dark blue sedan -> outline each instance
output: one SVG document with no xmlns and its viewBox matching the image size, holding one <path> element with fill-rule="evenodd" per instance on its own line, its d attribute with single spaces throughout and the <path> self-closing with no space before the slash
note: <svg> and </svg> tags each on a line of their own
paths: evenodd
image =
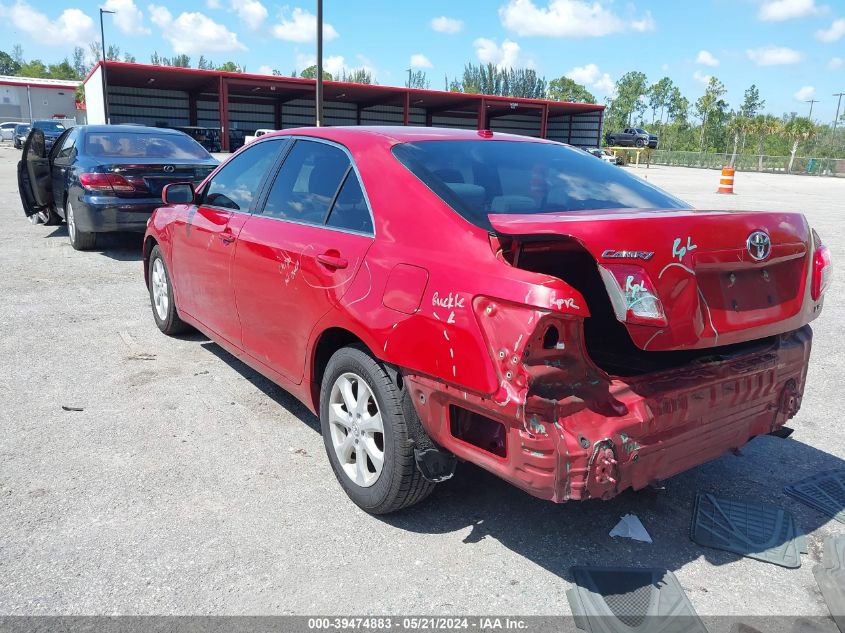
<svg viewBox="0 0 845 633">
<path fill-rule="evenodd" d="M 161 192 L 165 184 L 176 182 L 189 182 L 197 187 L 219 163 L 202 146 L 184 133 L 167 129 L 128 125 L 75 126 L 65 131 L 48 151 L 43 131 L 34 126 L 26 141 L 18 167 L 19 190 L 25 214 L 33 221 L 54 225 L 66 220 L 71 244 L 77 251 L 94 248 L 97 233 L 120 231 L 143 232 L 153 210 L 161 204 Z"/>
</svg>

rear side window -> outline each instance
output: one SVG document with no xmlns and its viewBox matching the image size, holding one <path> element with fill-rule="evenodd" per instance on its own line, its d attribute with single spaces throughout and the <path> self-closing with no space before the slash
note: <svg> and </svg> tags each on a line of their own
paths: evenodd
<svg viewBox="0 0 845 633">
<path fill-rule="evenodd" d="M 513 141 L 460 140 L 456 141 L 425 141 L 395 145 L 393 155 L 458 213 L 474 224 L 490 229 L 488 214 L 529 214 L 617 208 L 690 208 L 686 203 L 605 161 L 599 160 L 578 149 L 559 144 Z"/>
<path fill-rule="evenodd" d="M 327 225 L 338 228 L 371 234 L 374 232 L 371 216 L 359 181 L 356 174 L 353 170 L 349 170 L 346 178 L 338 194 L 327 221 Z"/>
<path fill-rule="evenodd" d="M 338 148 L 324 143 L 301 140 L 297 140 L 285 160 L 269 193 L 265 206 L 264 215 L 294 221 L 315 224 L 323 224 L 326 220 L 333 202 L 350 166 L 350 162 L 346 154 Z"/>
<path fill-rule="evenodd" d="M 264 177 L 271 167 L 284 144 L 283 140 L 274 139 L 252 145 L 242 151 L 223 165 L 206 187 L 202 197 L 202 204 L 240 211 L 249 211 L 253 200 Z"/>
</svg>

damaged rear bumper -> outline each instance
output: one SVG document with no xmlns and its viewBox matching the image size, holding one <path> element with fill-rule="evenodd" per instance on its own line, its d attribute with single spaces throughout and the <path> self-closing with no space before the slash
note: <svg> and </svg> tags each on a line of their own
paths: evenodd
<svg viewBox="0 0 845 633">
<path fill-rule="evenodd" d="M 557 502 L 595 498 L 608 499 L 628 488 L 639 489 L 699 465 L 747 443 L 751 438 L 777 430 L 798 411 L 805 382 L 812 336 L 809 325 L 773 339 L 770 345 L 721 361 L 711 362 L 628 378 L 609 377 L 588 364 L 568 365 L 573 359 L 551 362 L 549 353 L 533 366 L 526 359 L 536 356 L 529 344 L 521 355 L 515 348 L 498 355 L 504 367 L 512 363 L 500 392 L 490 397 L 474 395 L 424 376 L 405 376 L 424 427 L 433 440 L 462 459 L 477 464 L 535 496 Z M 548 330 L 541 329 L 535 344 L 541 346 Z M 569 370 L 569 383 L 559 380 Z M 573 360 L 583 350 L 574 349 Z M 498 341 L 491 341 L 493 351 Z"/>
</svg>

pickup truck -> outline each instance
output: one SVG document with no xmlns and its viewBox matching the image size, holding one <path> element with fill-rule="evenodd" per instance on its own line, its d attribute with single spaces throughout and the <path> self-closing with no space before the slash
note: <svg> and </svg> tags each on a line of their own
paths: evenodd
<svg viewBox="0 0 845 633">
<path fill-rule="evenodd" d="M 657 148 L 658 144 L 658 136 L 651 134 L 640 128 L 625 128 L 622 132 L 608 133 L 604 136 L 607 146 L 623 146 L 642 147 Z"/>
<path fill-rule="evenodd" d="M 244 144 L 248 144 L 266 134 L 277 131 L 273 129 L 256 129 L 253 135 L 246 135 Z"/>
</svg>

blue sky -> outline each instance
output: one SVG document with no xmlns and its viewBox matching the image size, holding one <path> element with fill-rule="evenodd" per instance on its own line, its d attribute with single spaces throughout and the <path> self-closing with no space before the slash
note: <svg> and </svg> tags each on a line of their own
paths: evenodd
<svg viewBox="0 0 845 633">
<path fill-rule="evenodd" d="M 443 89 L 445 75 L 459 75 L 465 62 L 492 62 L 502 66 L 532 66 L 549 80 L 565 74 L 584 84 L 602 100 L 611 95 L 613 81 L 629 70 L 642 70 L 652 82 L 667 74 L 692 102 L 701 94 L 709 75 L 716 75 L 727 86 L 729 103 L 735 107 L 750 83 L 757 83 L 770 111 L 808 113 L 806 99 L 815 98 L 814 120 L 832 121 L 837 103 L 832 93 L 845 91 L 845 0 L 432 0 L 410 2 L 401 0 L 324 0 L 326 69 L 367 67 L 381 84 L 400 85 L 405 81 L 409 65 L 427 71 L 433 89 Z M 189 54 L 194 64 L 201 53 L 218 63 L 231 59 L 253 72 L 270 72 L 274 67 L 285 74 L 314 62 L 315 1 L 307 0 L 289 3 L 267 0 L 106 0 L 101 6 L 117 10 L 116 16 L 106 16 L 106 39 L 146 63 L 154 49 L 162 55 Z M 5 25 L 3 50 L 20 42 L 26 57 L 53 61 L 71 53 L 73 47 L 99 38 L 96 4 L 88 0 L 0 0 L 0 17 Z"/>
</svg>

